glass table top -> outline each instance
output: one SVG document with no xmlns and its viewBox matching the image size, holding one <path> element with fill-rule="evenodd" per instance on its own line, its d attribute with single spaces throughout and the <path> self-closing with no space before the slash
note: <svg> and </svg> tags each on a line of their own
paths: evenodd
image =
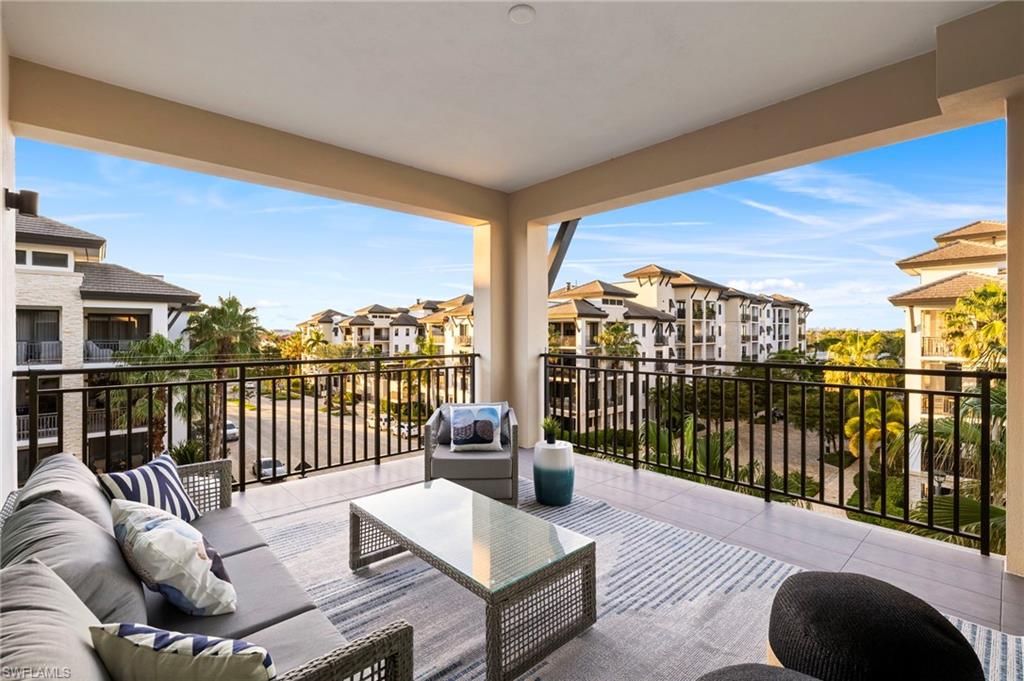
<svg viewBox="0 0 1024 681">
<path fill-rule="evenodd" d="M 526 578 L 543 568 L 594 543 L 592 539 L 491 499 L 442 478 L 390 490 L 355 500 L 350 503 L 389 527 L 485 589 L 495 592 Z"/>
</svg>

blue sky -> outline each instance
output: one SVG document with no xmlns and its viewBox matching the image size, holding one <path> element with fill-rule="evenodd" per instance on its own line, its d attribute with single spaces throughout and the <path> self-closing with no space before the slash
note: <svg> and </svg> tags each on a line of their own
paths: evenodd
<svg viewBox="0 0 1024 681">
<path fill-rule="evenodd" d="M 559 279 L 583 283 L 595 278 L 617 281 L 625 271 L 652 262 L 753 291 L 787 293 L 813 304 L 810 326 L 900 327 L 902 318 L 885 297 L 915 284 L 893 265 L 895 260 L 933 247 L 930 236 L 977 219 L 1005 219 L 1005 124 L 1002 120 L 593 216 L 582 220 Z M 41 213 L 108 238 L 108 260 L 143 272 L 164 274 L 169 280 L 199 292 L 206 301 L 231 292 L 257 308 L 264 327 L 286 329 L 315 311 L 329 306 L 347 312 L 367 304 L 410 305 L 417 298 L 448 298 L 471 289 L 472 238 L 470 229 L 433 220 L 26 140 L 18 139 L 16 153 L 18 186 L 40 191 Z"/>
</svg>

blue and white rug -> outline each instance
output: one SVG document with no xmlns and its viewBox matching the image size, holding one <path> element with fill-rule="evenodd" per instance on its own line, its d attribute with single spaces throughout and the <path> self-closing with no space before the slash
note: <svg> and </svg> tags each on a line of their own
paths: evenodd
<svg viewBox="0 0 1024 681">
<path fill-rule="evenodd" d="M 534 501 L 532 485 L 522 481 L 520 508 L 597 540 L 599 621 L 592 628 L 561 648 L 523 678 L 557 681 L 629 681 L 636 679 L 687 681 L 728 664 L 764 661 L 768 618 L 774 593 L 783 580 L 800 568 L 761 554 L 579 496 L 566 508 L 543 507 Z M 256 522 L 272 549 L 346 638 L 354 639 L 398 618 L 404 619 L 414 626 L 416 680 L 421 681 L 484 679 L 484 602 L 419 560 L 406 554 L 383 562 L 356 576 L 348 568 L 348 504 L 337 503 Z M 951 617 L 978 652 L 990 681 L 1024 681 L 1024 639 Z"/>
</svg>

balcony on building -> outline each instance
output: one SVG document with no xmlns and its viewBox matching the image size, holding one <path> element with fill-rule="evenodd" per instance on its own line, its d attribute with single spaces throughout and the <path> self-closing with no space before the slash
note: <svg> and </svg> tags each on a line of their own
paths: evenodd
<svg viewBox="0 0 1024 681">
<path fill-rule="evenodd" d="M 60 338 L 60 312 L 56 310 L 28 309 L 17 309 L 16 314 L 16 365 L 62 364 L 63 359 L 63 350 Z"/>
<path fill-rule="evenodd" d="M 108 312 L 85 312 L 85 328 L 86 338 L 83 344 L 83 361 L 87 363 L 96 363 L 113 362 L 120 353 L 127 352 L 134 343 L 149 338 L 151 331 L 151 314 Z"/>
</svg>

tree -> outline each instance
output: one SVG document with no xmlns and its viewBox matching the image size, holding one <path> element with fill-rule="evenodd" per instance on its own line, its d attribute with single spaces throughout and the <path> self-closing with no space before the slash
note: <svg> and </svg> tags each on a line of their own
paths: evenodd
<svg viewBox="0 0 1024 681">
<path fill-rule="evenodd" d="M 894 397 L 887 397 L 883 406 L 880 391 L 867 391 L 864 395 L 864 417 L 862 422 L 860 415 L 860 396 L 852 395 L 847 406 L 847 418 L 844 427 L 850 453 L 855 457 L 859 456 L 862 439 L 864 443 L 864 451 L 870 457 L 880 452 L 884 442 L 888 443 L 887 454 L 895 455 L 901 451 L 904 432 L 904 409 L 902 401 Z M 893 461 L 895 457 L 891 456 L 888 460 Z"/>
<path fill-rule="evenodd" d="M 193 351 L 210 360 L 223 361 L 254 355 L 259 351 L 262 330 L 259 326 L 255 308 L 243 306 L 236 296 L 230 296 L 226 298 L 220 297 L 216 306 L 204 305 L 201 310 L 190 317 L 186 330 L 192 344 Z M 223 406 L 226 395 L 227 366 L 217 366 L 214 370 L 214 375 L 218 382 L 213 387 L 210 406 L 211 418 L 211 452 L 223 451 L 223 431 L 224 425 Z"/>
<path fill-rule="evenodd" d="M 302 360 L 306 349 L 301 335 L 297 333 L 293 333 L 280 341 L 278 345 L 279 354 L 282 359 L 289 360 Z M 294 373 L 294 365 L 289 365 L 288 372 L 290 374 Z"/>
<path fill-rule="evenodd" d="M 597 343 L 600 347 L 603 355 L 622 357 L 637 357 L 639 341 L 635 334 L 625 322 L 615 322 L 605 327 L 596 338 Z M 618 367 L 620 362 L 614 361 L 613 366 Z"/>
<path fill-rule="evenodd" d="M 953 307 L 943 312 L 945 327 L 944 338 L 951 346 L 954 355 L 967 359 L 969 363 L 979 369 L 990 370 L 1005 364 L 1007 337 L 1007 293 L 1001 286 L 993 282 L 985 284 L 957 300 Z"/>
<path fill-rule="evenodd" d="M 830 358 L 828 364 L 838 366 L 874 368 L 898 368 L 899 364 L 897 360 L 885 357 L 886 343 L 885 337 L 881 332 L 868 333 L 850 332 L 843 339 L 829 347 Z M 836 384 L 861 385 L 884 387 L 894 387 L 900 384 L 902 379 L 898 374 L 883 372 L 856 372 L 829 370 L 824 373 L 824 382 Z"/>
<path fill-rule="evenodd" d="M 303 350 L 309 354 L 315 354 L 318 349 L 328 344 L 328 342 L 320 328 L 314 328 L 302 341 Z"/>
<path fill-rule="evenodd" d="M 164 451 L 168 417 L 166 406 L 173 393 L 183 393 L 182 387 L 173 388 L 164 384 L 190 379 L 194 372 L 183 367 L 179 369 L 140 369 L 126 372 L 120 377 L 123 384 L 161 384 L 153 389 L 152 422 L 149 422 L 149 408 L 148 389 L 138 389 L 129 397 L 127 389 L 110 392 L 111 407 L 117 428 L 125 428 L 130 419 L 132 425 L 148 424 L 151 451 L 158 453 Z M 155 334 L 148 338 L 132 343 L 128 350 L 116 354 L 115 359 L 126 364 L 141 367 L 148 365 L 184 365 L 192 359 L 192 354 L 184 346 L 182 340 L 171 341 L 166 336 Z M 177 407 L 185 418 L 192 418 L 193 414 L 185 414 L 186 402 L 179 399 Z M 197 403 L 193 403 L 194 411 Z"/>
</svg>

